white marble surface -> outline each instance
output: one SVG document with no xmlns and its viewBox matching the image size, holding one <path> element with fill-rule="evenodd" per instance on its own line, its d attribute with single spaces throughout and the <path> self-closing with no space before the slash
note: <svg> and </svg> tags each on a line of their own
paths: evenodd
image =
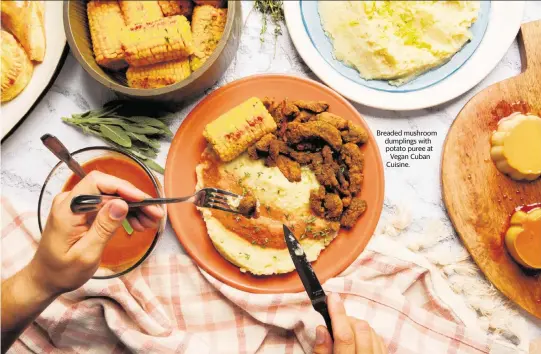
<svg viewBox="0 0 541 354">
<path fill-rule="evenodd" d="M 37 208 L 37 201 L 41 186 L 46 176 L 57 161 L 55 157 L 43 147 L 39 138 L 43 133 L 52 133 L 62 140 L 71 150 L 93 145 L 103 145 L 99 139 L 83 135 L 73 128 L 62 123 L 60 117 L 98 107 L 114 97 L 113 93 L 93 80 L 70 54 L 59 76 L 50 90 L 26 120 L 1 146 L 1 179 L 2 195 L 29 208 Z M 381 111 L 358 105 L 355 106 L 366 119 L 372 130 L 400 129 L 409 130 L 416 129 L 437 131 L 438 135 L 433 141 L 434 151 L 432 159 L 413 163 L 411 168 L 385 169 L 386 198 L 382 221 L 390 219 L 395 212 L 394 205 L 407 203 L 412 213 L 411 230 L 422 232 L 426 228 L 427 220 L 442 219 L 446 227 L 450 227 L 441 199 L 440 180 L 440 155 L 445 136 L 454 118 L 466 102 L 476 93 L 491 84 L 518 74 L 521 66 L 517 43 L 515 42 L 496 68 L 476 87 L 461 97 L 441 106 L 412 112 Z M 245 24 L 238 55 L 226 74 L 214 88 L 218 87 L 242 77 L 260 73 L 284 73 L 317 79 L 304 64 L 295 50 L 284 26 L 284 34 L 279 37 L 275 49 L 271 27 L 264 44 L 260 43 L 259 36 L 261 21 L 258 14 L 250 11 L 252 3 L 243 2 L 243 13 Z M 170 253 L 183 251 L 169 227 L 159 242 L 155 252 Z M 524 22 L 541 19 L 541 2 L 530 1 L 526 7 Z M 202 97 L 189 101 L 177 114 L 171 130 L 176 131 L 186 115 Z M 529 325 L 533 336 L 541 336 L 541 322 L 530 319 Z M 158 161 L 164 165 L 169 143 L 164 143 Z M 377 138 L 385 162 L 388 158 L 384 152 L 384 138 Z M 451 245 L 459 243 L 454 235 L 447 241 Z"/>
</svg>

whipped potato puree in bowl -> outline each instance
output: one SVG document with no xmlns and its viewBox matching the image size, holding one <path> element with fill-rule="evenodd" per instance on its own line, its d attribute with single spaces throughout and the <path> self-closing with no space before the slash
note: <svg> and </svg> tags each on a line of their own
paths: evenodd
<svg viewBox="0 0 541 354">
<path fill-rule="evenodd" d="M 341 74 L 351 80 L 374 89 L 396 92 L 404 92 L 421 89 L 437 83 L 450 75 L 469 59 L 481 41 L 487 27 L 490 2 L 473 1 L 308 1 L 302 0 L 301 7 L 304 24 L 312 42 L 327 62 Z"/>
</svg>

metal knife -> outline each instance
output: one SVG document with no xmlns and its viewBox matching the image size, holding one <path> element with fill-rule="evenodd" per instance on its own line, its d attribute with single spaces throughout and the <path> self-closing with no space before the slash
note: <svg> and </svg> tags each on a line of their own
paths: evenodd
<svg viewBox="0 0 541 354">
<path fill-rule="evenodd" d="M 284 236 L 289 252 L 299 276 L 310 299 L 314 309 L 322 315 L 332 339 L 333 337 L 332 325 L 326 301 L 327 297 L 310 263 L 307 259 L 304 251 L 292 232 L 286 225 L 283 225 Z"/>
</svg>

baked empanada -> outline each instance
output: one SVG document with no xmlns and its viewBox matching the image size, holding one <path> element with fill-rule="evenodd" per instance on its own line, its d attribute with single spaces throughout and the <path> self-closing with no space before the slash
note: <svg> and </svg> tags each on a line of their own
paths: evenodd
<svg viewBox="0 0 541 354">
<path fill-rule="evenodd" d="M 12 33 L 20 42 L 31 60 L 42 62 L 45 55 L 46 46 L 44 22 L 44 6 L 43 1 L 15 0 L 17 1 L 1 1 L 1 15 L 3 27 Z"/>
<path fill-rule="evenodd" d="M 2 30 L 0 31 L 1 63 L 1 102 L 9 101 L 16 97 L 27 85 L 31 78 L 33 71 L 33 65 L 23 48 L 11 34 Z"/>
</svg>

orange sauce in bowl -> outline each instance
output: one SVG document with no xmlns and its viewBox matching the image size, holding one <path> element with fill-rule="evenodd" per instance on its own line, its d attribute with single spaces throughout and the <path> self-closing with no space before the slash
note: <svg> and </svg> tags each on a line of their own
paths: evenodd
<svg viewBox="0 0 541 354">
<path fill-rule="evenodd" d="M 130 235 L 126 232 L 124 228 L 120 227 L 107 244 L 103 252 L 100 265 L 116 272 L 120 272 L 127 269 L 137 262 L 147 251 L 152 244 L 158 229 L 148 229 L 141 232 L 135 231 Z M 82 168 L 88 173 L 91 171 L 96 170 L 119 178 L 128 181 L 144 192 L 153 197 L 158 197 L 155 187 L 151 179 L 144 170 L 134 162 L 125 158 L 112 155 L 97 158 L 82 165 Z M 71 191 L 80 180 L 78 176 L 72 175 L 65 184 L 63 191 Z"/>
</svg>

